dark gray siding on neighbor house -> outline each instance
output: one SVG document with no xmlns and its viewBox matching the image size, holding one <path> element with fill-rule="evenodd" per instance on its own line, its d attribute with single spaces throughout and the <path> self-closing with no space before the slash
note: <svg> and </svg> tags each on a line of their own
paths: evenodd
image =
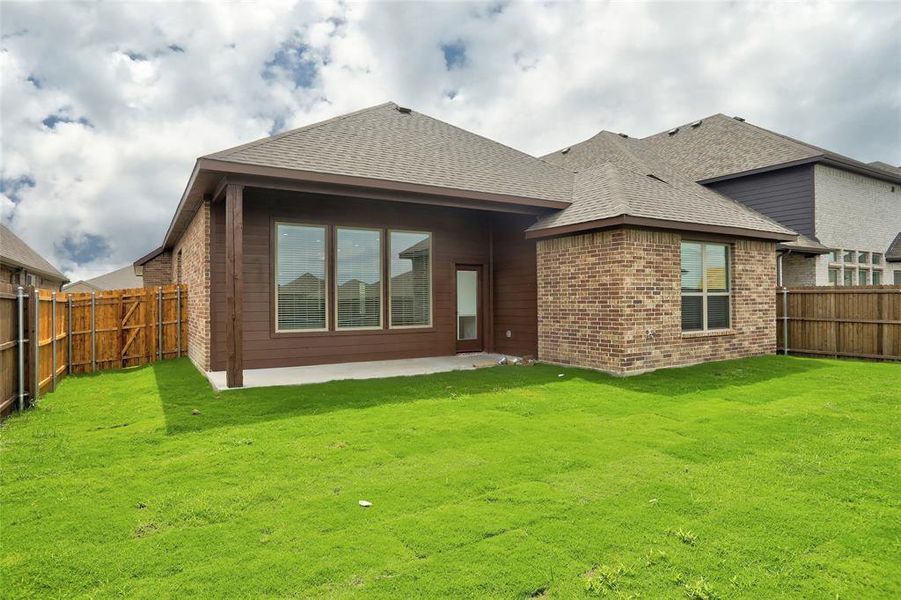
<svg viewBox="0 0 901 600">
<path fill-rule="evenodd" d="M 707 184 L 708 187 L 751 208 L 808 237 L 815 237 L 814 200 L 814 181 L 812 164 L 794 167 Z"/>
</svg>

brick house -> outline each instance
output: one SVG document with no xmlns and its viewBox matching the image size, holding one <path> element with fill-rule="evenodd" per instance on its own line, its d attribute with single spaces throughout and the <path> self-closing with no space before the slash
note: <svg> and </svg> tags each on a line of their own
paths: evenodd
<svg viewBox="0 0 901 600">
<path fill-rule="evenodd" d="M 625 374 L 704 361 L 772 353 L 775 349 L 775 262 L 777 244 L 798 240 L 795 231 L 686 177 L 647 144 L 604 131 L 588 141 L 539 159 L 390 102 L 198 158 L 162 246 L 135 263 L 147 286 L 176 281 L 188 284 L 190 358 L 204 371 L 227 371 L 228 386 L 241 386 L 244 369 L 449 355 L 474 351 L 496 352 Z"/>
<path fill-rule="evenodd" d="M 69 281 L 67 277 L 8 228 L 4 225 L 0 225 L 0 283 L 25 286 L 31 286 L 54 291 L 60 290 L 61 286 Z"/>
</svg>

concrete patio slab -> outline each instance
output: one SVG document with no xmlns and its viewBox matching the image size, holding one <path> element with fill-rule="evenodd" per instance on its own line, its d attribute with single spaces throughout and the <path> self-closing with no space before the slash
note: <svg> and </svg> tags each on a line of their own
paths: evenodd
<svg viewBox="0 0 901 600">
<path fill-rule="evenodd" d="M 351 379 L 369 379 L 419 375 L 462 370 L 472 370 L 496 365 L 504 355 L 489 353 L 471 353 L 451 356 L 331 364 L 263 369 L 248 369 L 244 371 L 244 388 L 292 385 L 301 385 Z M 226 371 L 206 372 L 208 380 L 216 390 L 226 390 Z"/>
</svg>

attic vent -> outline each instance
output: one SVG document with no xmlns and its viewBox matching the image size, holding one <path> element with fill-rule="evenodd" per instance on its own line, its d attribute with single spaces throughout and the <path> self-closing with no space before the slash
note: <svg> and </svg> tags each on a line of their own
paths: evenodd
<svg viewBox="0 0 901 600">
<path fill-rule="evenodd" d="M 677 128 L 672 129 L 667 132 L 669 136 L 675 135 L 679 130 L 678 126 Z"/>
<path fill-rule="evenodd" d="M 745 120 L 743 117 L 737 116 L 733 116 L 733 119 L 741 122 L 745 122 Z"/>
<path fill-rule="evenodd" d="M 566 154 L 570 151 L 570 147 L 564 148 L 566 149 L 561 150 L 561 154 Z"/>
<path fill-rule="evenodd" d="M 647 174 L 647 178 L 648 177 L 661 182 L 663 183 L 667 183 L 666 181 L 660 178 L 655 175 L 651 174 Z"/>
<path fill-rule="evenodd" d="M 619 133 L 618 135 L 623 138 L 628 138 L 629 136 L 627 134 L 623 133 Z"/>
<path fill-rule="evenodd" d="M 412 112 L 410 108 L 407 107 L 397 106 L 396 109 L 399 112 L 405 114 L 409 114 Z"/>
<path fill-rule="evenodd" d="M 698 127 L 702 124 L 702 120 L 698 120 L 690 124 L 692 128 L 696 128 Z"/>
</svg>

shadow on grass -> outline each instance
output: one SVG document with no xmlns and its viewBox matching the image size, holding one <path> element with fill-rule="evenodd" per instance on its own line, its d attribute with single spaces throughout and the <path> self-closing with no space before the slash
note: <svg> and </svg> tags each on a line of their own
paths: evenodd
<svg viewBox="0 0 901 600">
<path fill-rule="evenodd" d="M 452 372 L 429 375 L 366 380 L 349 380 L 307 385 L 241 389 L 217 393 L 187 358 L 153 364 L 153 368 L 169 435 L 285 418 L 433 399 L 437 400 L 576 380 L 597 387 L 597 393 L 605 395 L 625 391 L 671 398 L 723 388 L 735 389 L 806 372 L 826 366 L 822 360 L 769 356 L 749 359 L 711 363 L 676 369 L 667 369 L 632 377 L 616 377 L 591 370 L 540 364 L 530 367 L 508 367 Z"/>
</svg>

